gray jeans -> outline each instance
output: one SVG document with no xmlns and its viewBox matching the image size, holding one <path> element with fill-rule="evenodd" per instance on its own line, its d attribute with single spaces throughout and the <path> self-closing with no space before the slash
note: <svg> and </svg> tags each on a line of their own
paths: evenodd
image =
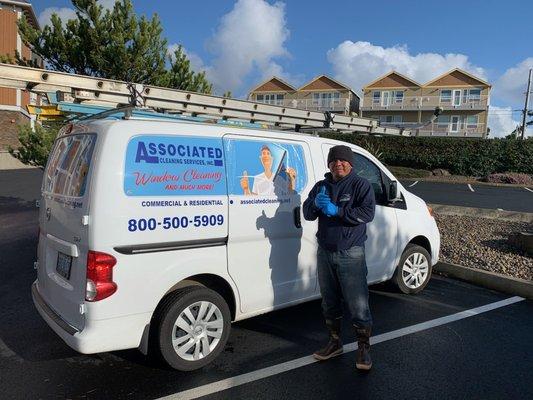
<svg viewBox="0 0 533 400">
<path fill-rule="evenodd" d="M 342 301 L 347 306 L 353 325 L 359 329 L 372 327 L 372 320 L 368 300 L 367 270 L 364 246 L 355 246 L 347 250 L 333 252 L 325 250 L 319 246 L 317 255 L 319 284 L 322 297 L 322 306 L 323 314 L 326 320 L 334 320 L 342 317 Z"/>
</svg>

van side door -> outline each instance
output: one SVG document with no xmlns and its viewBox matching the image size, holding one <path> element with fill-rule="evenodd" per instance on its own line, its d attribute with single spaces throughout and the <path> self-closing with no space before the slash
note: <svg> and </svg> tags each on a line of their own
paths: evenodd
<svg viewBox="0 0 533 400">
<path fill-rule="evenodd" d="M 228 271 L 238 288 L 243 313 L 256 313 L 316 295 L 316 227 L 302 222 L 301 205 L 313 185 L 314 179 L 309 147 L 305 141 L 280 140 L 269 137 L 256 137 L 233 135 L 225 135 L 224 140 L 229 200 Z"/>
</svg>

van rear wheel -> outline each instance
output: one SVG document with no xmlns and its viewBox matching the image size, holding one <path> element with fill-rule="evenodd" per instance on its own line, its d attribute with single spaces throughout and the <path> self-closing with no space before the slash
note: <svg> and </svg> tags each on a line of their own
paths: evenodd
<svg viewBox="0 0 533 400">
<path fill-rule="evenodd" d="M 415 294 L 421 291 L 425 288 L 429 281 L 432 273 L 431 258 L 427 250 L 419 245 L 412 244 L 408 244 L 401 257 L 393 277 L 393 281 L 400 291 L 406 294 Z"/>
<path fill-rule="evenodd" d="M 201 368 L 215 359 L 223 349 L 228 339 L 231 326 L 231 317 L 228 305 L 222 297 L 213 290 L 200 286 L 195 286 L 181 289 L 167 298 L 162 306 L 159 319 L 157 336 L 159 350 L 162 357 L 172 368 L 183 371 L 189 371 Z"/>
</svg>

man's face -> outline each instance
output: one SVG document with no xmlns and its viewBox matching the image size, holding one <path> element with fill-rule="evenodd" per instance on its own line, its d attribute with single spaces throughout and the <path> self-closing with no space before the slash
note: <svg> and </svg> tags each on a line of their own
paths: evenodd
<svg viewBox="0 0 533 400">
<path fill-rule="evenodd" d="M 266 149 L 263 149 L 261 152 L 260 160 L 265 170 L 270 170 L 272 167 L 272 157 L 270 151 Z"/>
<path fill-rule="evenodd" d="M 350 174 L 352 168 L 351 164 L 347 161 L 343 160 L 333 160 L 333 161 L 329 163 L 329 169 L 333 176 L 333 179 L 337 181 L 341 179 Z"/>
</svg>

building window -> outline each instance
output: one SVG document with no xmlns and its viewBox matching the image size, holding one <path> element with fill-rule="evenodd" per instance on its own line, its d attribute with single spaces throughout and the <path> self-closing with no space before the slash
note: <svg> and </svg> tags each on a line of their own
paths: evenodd
<svg viewBox="0 0 533 400">
<path fill-rule="evenodd" d="M 284 95 L 282 94 L 269 94 L 261 95 L 263 94 L 260 94 L 256 95 L 256 100 L 257 102 L 261 102 L 266 104 L 279 105 L 283 105 L 284 99 Z"/>
<path fill-rule="evenodd" d="M 447 89 L 442 89 L 440 95 L 440 102 L 443 103 L 450 103 L 452 99 L 452 91 Z"/>
<path fill-rule="evenodd" d="M 375 104 L 380 104 L 381 98 L 381 92 L 379 91 L 375 91 L 373 92 L 372 103 Z"/>
<path fill-rule="evenodd" d="M 382 92 L 381 101 L 381 105 L 384 107 L 390 106 L 390 105 L 392 101 L 392 93 L 394 92 L 384 91 Z"/>
<path fill-rule="evenodd" d="M 389 123 L 402 123 L 403 119 L 401 115 L 381 115 L 383 116 L 379 116 L 379 122 L 388 124 Z"/>
<path fill-rule="evenodd" d="M 466 128 L 473 129 L 473 128 L 477 128 L 478 124 L 478 116 L 476 115 L 472 115 L 474 116 L 467 116 L 466 119 Z"/>
<path fill-rule="evenodd" d="M 450 123 L 450 116 L 448 115 L 442 115 L 438 116 L 436 124 L 437 124 L 437 128 L 446 129 L 447 129 Z"/>
<path fill-rule="evenodd" d="M 481 89 L 470 89 L 469 92 L 469 96 L 470 100 L 477 101 L 479 101 L 481 98 Z"/>
<path fill-rule="evenodd" d="M 400 104 L 403 103 L 404 96 L 404 92 L 402 91 L 395 91 L 394 101 L 396 104 Z"/>
<path fill-rule="evenodd" d="M 325 92 L 323 93 L 313 93 L 313 105 L 319 107 L 330 108 L 334 105 L 340 104 L 340 93 L 336 92 Z"/>
</svg>

